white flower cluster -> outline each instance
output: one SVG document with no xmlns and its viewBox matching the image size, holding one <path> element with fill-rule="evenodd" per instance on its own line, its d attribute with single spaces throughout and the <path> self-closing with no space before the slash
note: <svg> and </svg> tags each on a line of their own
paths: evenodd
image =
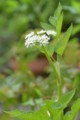
<svg viewBox="0 0 80 120">
<path fill-rule="evenodd" d="M 36 42 L 37 43 L 41 46 L 43 45 L 44 46 L 49 43 L 47 42 L 50 40 L 50 36 L 48 35 L 54 35 L 55 37 L 56 33 L 56 32 L 52 30 L 44 31 L 46 30 L 42 30 L 40 31 L 39 31 L 35 34 L 36 33 L 32 32 L 25 36 L 26 42 L 25 41 L 25 46 L 27 46 L 27 48 L 30 47 L 35 46 Z"/>
</svg>

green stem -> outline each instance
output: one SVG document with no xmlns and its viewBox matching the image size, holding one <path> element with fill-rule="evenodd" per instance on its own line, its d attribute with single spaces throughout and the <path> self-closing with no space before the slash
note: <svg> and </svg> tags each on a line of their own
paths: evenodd
<svg viewBox="0 0 80 120">
<path fill-rule="evenodd" d="M 43 45 L 42 47 L 48 60 L 50 64 L 55 75 L 57 79 L 56 83 L 57 81 L 57 88 L 58 96 L 58 100 L 62 95 L 62 89 L 61 91 L 62 84 L 61 86 L 62 82 L 61 84 L 61 78 L 57 71 L 57 70 L 56 66 L 53 62 L 46 49 Z M 60 71 L 59 70 L 59 72 L 60 72 Z"/>
</svg>

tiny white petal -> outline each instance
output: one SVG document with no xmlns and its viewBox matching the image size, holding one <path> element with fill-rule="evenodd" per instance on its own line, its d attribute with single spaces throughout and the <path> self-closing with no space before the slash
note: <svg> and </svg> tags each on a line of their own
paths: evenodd
<svg viewBox="0 0 80 120">
<path fill-rule="evenodd" d="M 40 30 L 42 31 L 37 32 L 37 34 L 42 34 L 46 32 L 45 30 Z"/>
<path fill-rule="evenodd" d="M 49 35 L 54 35 L 55 37 L 56 33 L 56 32 L 52 30 L 49 30 L 45 32 Z"/>
<path fill-rule="evenodd" d="M 34 32 L 33 32 L 29 33 L 29 34 L 25 36 L 25 40 L 26 39 L 34 35 Z"/>
</svg>

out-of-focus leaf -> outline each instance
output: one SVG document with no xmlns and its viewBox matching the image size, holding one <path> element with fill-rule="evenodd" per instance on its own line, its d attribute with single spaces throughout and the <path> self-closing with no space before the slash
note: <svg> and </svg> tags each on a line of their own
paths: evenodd
<svg viewBox="0 0 80 120">
<path fill-rule="evenodd" d="M 41 25 L 43 29 L 48 30 L 52 29 L 54 28 L 50 25 L 46 23 L 41 22 Z"/>
<path fill-rule="evenodd" d="M 50 16 L 49 21 L 56 29 L 57 22 L 57 18 L 55 17 Z"/>
<path fill-rule="evenodd" d="M 65 33 L 62 39 L 60 40 L 59 41 L 56 46 L 55 50 L 58 54 L 62 55 L 66 47 L 71 34 L 72 30 L 72 24 Z"/>
<path fill-rule="evenodd" d="M 72 31 L 72 35 L 74 35 L 79 32 L 80 32 L 80 24 L 76 25 L 75 25 Z"/>
<path fill-rule="evenodd" d="M 57 40 L 60 36 L 62 27 L 63 19 L 63 15 L 62 13 L 58 19 L 60 20 L 57 21 L 57 25 L 56 29 L 57 35 L 56 34 Z"/>
<path fill-rule="evenodd" d="M 53 107 L 53 109 L 58 109 L 63 108 L 64 109 L 66 107 L 73 97 L 75 93 L 75 89 L 71 91 L 62 96 L 58 102 L 54 102 Z"/>
<path fill-rule="evenodd" d="M 59 18 L 60 14 L 61 14 L 62 8 L 61 4 L 59 3 L 58 7 L 55 12 L 54 15 L 55 18 Z"/>
<path fill-rule="evenodd" d="M 76 116 L 77 114 L 80 109 L 80 99 L 77 99 L 72 106 L 70 111 L 64 115 L 63 120 L 73 120 Z"/>
</svg>

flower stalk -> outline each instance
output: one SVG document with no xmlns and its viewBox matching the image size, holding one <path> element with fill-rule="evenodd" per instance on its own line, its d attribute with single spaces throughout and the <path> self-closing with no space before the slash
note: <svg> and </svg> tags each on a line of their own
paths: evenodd
<svg viewBox="0 0 80 120">
<path fill-rule="evenodd" d="M 58 66 L 59 66 L 59 64 L 55 64 L 55 62 L 52 61 L 51 57 L 49 55 L 46 48 L 43 45 L 42 48 L 52 68 L 54 74 L 56 78 L 56 84 L 57 84 L 57 93 L 58 93 L 58 100 L 62 96 L 62 82 L 61 82 L 61 75 L 60 75 L 60 70 Z M 57 68 L 58 67 L 58 68 Z M 58 69 L 58 70 L 57 70 Z"/>
</svg>

